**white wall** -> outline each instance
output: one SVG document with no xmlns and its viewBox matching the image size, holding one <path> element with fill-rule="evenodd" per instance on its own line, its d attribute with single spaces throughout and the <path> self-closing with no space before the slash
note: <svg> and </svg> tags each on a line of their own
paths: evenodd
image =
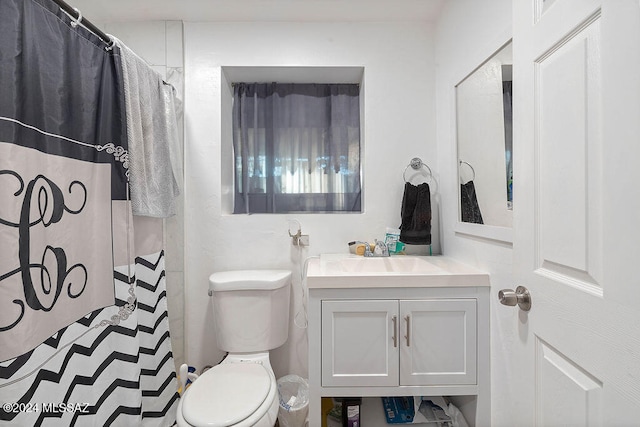
<svg viewBox="0 0 640 427">
<path fill-rule="evenodd" d="M 511 417 L 509 403 L 513 397 L 509 385 L 518 372 L 508 372 L 507 365 L 503 359 L 504 348 L 517 338 L 517 310 L 509 310 L 499 304 L 495 296 L 500 288 L 514 288 L 512 277 L 512 245 L 475 235 L 455 233 L 458 215 L 457 164 L 456 152 L 454 86 L 464 77 L 484 61 L 512 36 L 512 8 L 510 0 L 496 0 L 481 2 L 470 0 L 446 1 L 436 29 L 437 103 L 437 130 L 438 168 L 441 173 L 443 253 L 480 268 L 491 273 L 491 372 L 492 426 L 507 426 L 516 425 Z"/>
<path fill-rule="evenodd" d="M 292 316 L 300 307 L 301 288 L 297 265 L 298 254 L 287 234 L 290 218 L 299 219 L 303 232 L 310 235 L 311 246 L 301 252 L 302 258 L 328 252 L 346 252 L 349 240 L 383 238 L 387 226 L 398 227 L 403 186 L 402 173 L 412 157 L 421 157 L 437 175 L 435 135 L 435 74 L 432 29 L 425 23 L 243 23 L 185 23 L 185 121 L 186 131 L 185 154 L 185 208 L 186 356 L 189 364 L 199 367 L 218 362 L 223 355 L 215 346 L 211 305 L 207 296 L 208 276 L 214 272 L 228 269 L 273 268 L 293 269 L 295 274 L 292 298 Z M 364 214 L 250 215 L 224 215 L 222 192 L 229 190 L 221 183 L 221 159 L 222 145 L 221 66 L 364 66 L 363 183 Z M 289 342 L 271 354 L 277 377 L 291 372 L 307 377 L 307 348 L 306 331 L 291 325 Z M 434 221 L 434 252 L 439 248 L 437 217 Z"/>
</svg>

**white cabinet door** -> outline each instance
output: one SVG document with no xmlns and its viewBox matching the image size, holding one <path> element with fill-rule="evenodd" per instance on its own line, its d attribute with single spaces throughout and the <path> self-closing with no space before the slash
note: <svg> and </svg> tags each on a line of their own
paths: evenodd
<svg viewBox="0 0 640 427">
<path fill-rule="evenodd" d="M 398 320 L 398 300 L 350 300 L 346 301 L 322 301 L 322 386 L 398 386 L 398 347 L 394 343 L 398 339 L 394 325 Z"/>
<path fill-rule="evenodd" d="M 400 346 L 400 385 L 438 385 L 461 384 L 476 384 L 476 348 L 477 344 L 476 327 L 476 299 L 437 299 L 432 300 L 400 300 L 401 337 Z"/>
</svg>

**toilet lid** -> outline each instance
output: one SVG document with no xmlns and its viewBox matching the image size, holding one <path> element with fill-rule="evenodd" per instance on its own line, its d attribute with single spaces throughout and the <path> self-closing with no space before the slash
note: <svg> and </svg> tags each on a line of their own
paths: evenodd
<svg viewBox="0 0 640 427">
<path fill-rule="evenodd" d="M 253 414 L 264 402 L 269 392 L 271 385 L 271 379 L 267 370 L 263 365 L 255 363 L 228 363 L 215 366 L 207 371 L 191 384 L 183 399 L 182 406 L 182 415 L 190 425 L 218 427 L 224 427 L 236 424 Z"/>
</svg>

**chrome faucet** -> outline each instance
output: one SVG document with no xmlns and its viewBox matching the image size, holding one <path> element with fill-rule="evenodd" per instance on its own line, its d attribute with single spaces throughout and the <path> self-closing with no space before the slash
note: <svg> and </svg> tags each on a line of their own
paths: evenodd
<svg viewBox="0 0 640 427">
<path fill-rule="evenodd" d="M 364 245 L 364 252 L 363 256 L 366 257 L 372 257 L 373 255 L 372 251 L 371 253 L 370 245 L 368 242 L 364 241 L 356 241 L 355 244 L 357 245 L 361 244 Z"/>
<path fill-rule="evenodd" d="M 388 248 L 384 241 L 380 241 L 376 239 L 375 242 L 374 249 L 372 252 L 369 243 L 365 242 L 355 242 L 359 244 L 364 244 L 365 248 L 364 257 L 388 257 L 390 256 Z"/>
</svg>

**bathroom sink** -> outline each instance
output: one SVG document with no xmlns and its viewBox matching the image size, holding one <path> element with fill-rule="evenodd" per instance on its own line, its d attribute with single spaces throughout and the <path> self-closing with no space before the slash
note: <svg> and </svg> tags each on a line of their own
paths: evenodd
<svg viewBox="0 0 640 427">
<path fill-rule="evenodd" d="M 372 274 L 370 275 L 393 274 L 432 274 L 441 270 L 441 269 L 423 258 L 410 256 L 384 257 L 364 257 L 360 256 L 350 257 L 336 257 L 322 255 L 321 258 L 321 265 L 325 272 L 347 275 L 351 273 L 361 275 Z"/>
<path fill-rule="evenodd" d="M 317 288 L 341 288 L 412 287 L 476 286 L 489 286 L 488 274 L 449 258 L 441 256 L 412 256 L 402 255 L 387 257 L 365 257 L 343 253 L 341 254 L 322 254 L 317 258 L 310 260 L 307 271 L 307 284 L 310 289 Z"/>
</svg>

